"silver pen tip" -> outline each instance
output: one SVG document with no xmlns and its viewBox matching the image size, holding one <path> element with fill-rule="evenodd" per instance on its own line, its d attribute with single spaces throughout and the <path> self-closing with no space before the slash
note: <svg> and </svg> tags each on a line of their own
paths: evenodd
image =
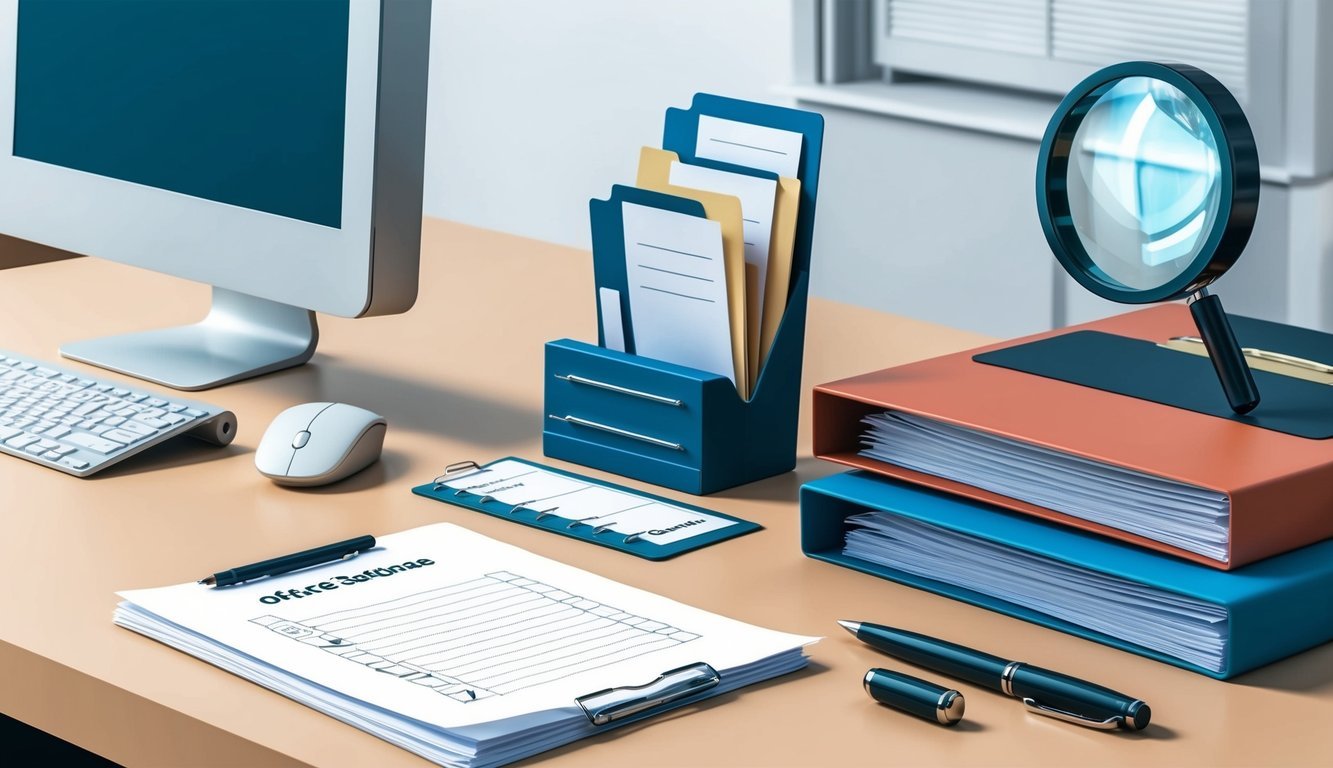
<svg viewBox="0 0 1333 768">
<path fill-rule="evenodd" d="M 859 631 L 861 624 L 860 622 L 847 621 L 843 620 L 838 620 L 837 623 L 853 635 L 857 635 Z"/>
</svg>

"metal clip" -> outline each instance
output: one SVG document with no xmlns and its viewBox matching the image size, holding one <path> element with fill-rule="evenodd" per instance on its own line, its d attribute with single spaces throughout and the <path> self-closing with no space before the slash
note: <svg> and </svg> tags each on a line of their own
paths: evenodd
<svg viewBox="0 0 1333 768">
<path fill-rule="evenodd" d="M 559 416 L 550 413 L 547 418 L 605 432 L 644 442 L 673 450 L 682 451 L 685 449 L 682 444 L 660 439 L 635 432 L 568 415 L 564 416 Z"/>
<path fill-rule="evenodd" d="M 1059 720 L 1098 730 L 1114 730 L 1121 727 L 1125 718 L 1121 716 L 1114 716 L 1101 720 L 1044 705 L 1029 697 L 1024 697 L 1022 702 L 1028 711 Z"/>
<path fill-rule="evenodd" d="M 718 685 L 721 679 L 720 674 L 708 664 L 701 662 L 665 672 L 653 681 L 643 685 L 607 689 L 579 697 L 575 699 L 593 725 L 600 726 L 672 704 L 680 703 Z"/>
<path fill-rule="evenodd" d="M 488 469 L 483 469 L 474 461 L 463 461 L 448 465 L 441 474 L 434 478 L 432 482 L 432 490 L 437 491 L 441 490 L 449 479 L 454 479 L 452 476 L 462 474 L 469 474 L 473 472 L 482 472 L 491 471 Z"/>
<path fill-rule="evenodd" d="M 684 403 L 680 400 L 595 380 L 572 374 L 555 374 L 555 378 L 572 383 L 590 386 L 663 404 L 679 407 Z"/>
</svg>

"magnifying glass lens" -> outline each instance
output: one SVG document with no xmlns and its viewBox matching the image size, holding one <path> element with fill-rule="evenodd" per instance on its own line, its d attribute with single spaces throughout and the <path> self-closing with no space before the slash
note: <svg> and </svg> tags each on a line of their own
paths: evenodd
<svg viewBox="0 0 1333 768">
<path fill-rule="evenodd" d="M 1218 222 L 1222 184 L 1219 151 L 1214 134 L 1196 103 L 1169 82 L 1137 75 L 1117 81 L 1094 102 L 1074 134 L 1068 166 L 1068 196 L 1073 226 L 1099 278 L 1126 290 L 1156 289 L 1180 277 L 1193 265 Z"/>
</svg>

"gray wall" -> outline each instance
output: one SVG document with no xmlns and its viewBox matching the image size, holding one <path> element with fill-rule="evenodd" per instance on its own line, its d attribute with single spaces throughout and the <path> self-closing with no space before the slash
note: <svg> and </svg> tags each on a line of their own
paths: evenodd
<svg viewBox="0 0 1333 768">
<path fill-rule="evenodd" d="M 694 92 L 709 91 L 737 97 L 773 101 L 772 87 L 788 80 L 791 64 L 791 5 L 785 0 L 672 0 L 585 0 L 558 2 L 536 0 L 434 0 L 425 208 L 426 214 L 563 244 L 589 247 L 587 200 L 607 195 L 613 183 L 633 183 L 639 150 L 644 145 L 660 146 L 662 115 L 668 106 L 687 106 Z"/>
</svg>

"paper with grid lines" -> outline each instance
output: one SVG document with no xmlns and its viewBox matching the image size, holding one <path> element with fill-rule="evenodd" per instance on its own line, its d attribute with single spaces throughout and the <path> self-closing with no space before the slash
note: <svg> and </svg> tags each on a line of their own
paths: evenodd
<svg viewBox="0 0 1333 768">
<path fill-rule="evenodd" d="M 252 680 L 279 671 L 374 708 L 442 728 L 479 724 L 544 711 L 575 708 L 575 698 L 602 689 L 647 683 L 668 670 L 704 661 L 723 673 L 798 650 L 813 639 L 763 629 L 719 616 L 552 561 L 450 524 L 438 524 L 380 538 L 380 546 L 353 559 L 234 587 L 215 589 L 195 584 L 126 592 L 116 622 L 174 644 L 232 656 Z"/>
</svg>

